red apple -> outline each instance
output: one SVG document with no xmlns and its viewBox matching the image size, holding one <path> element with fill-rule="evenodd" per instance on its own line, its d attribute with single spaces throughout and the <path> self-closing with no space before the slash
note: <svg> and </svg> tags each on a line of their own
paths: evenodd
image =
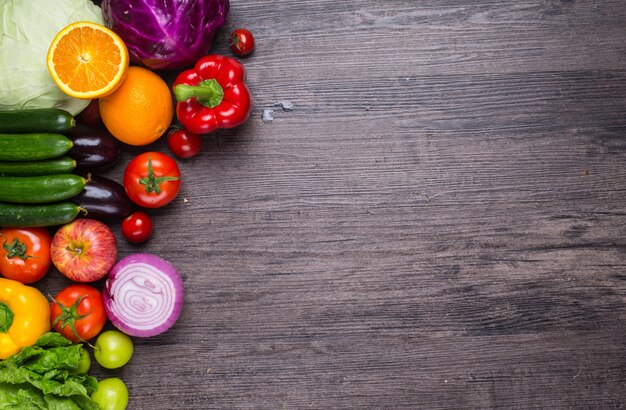
<svg viewBox="0 0 626 410">
<path fill-rule="evenodd" d="M 97 220 L 82 218 L 74 221 L 61 227 L 53 237 L 51 245 L 51 256 L 54 266 L 66 277 L 77 282 L 93 282 L 106 276 L 116 262 L 117 258 L 117 244 L 115 236 L 108 226 Z"/>
</svg>

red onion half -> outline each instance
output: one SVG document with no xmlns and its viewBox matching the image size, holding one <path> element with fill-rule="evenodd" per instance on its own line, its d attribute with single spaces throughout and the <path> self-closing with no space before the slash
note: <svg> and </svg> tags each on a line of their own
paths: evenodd
<svg viewBox="0 0 626 410">
<path fill-rule="evenodd" d="M 180 315 L 183 306 L 184 288 L 182 279 L 172 264 L 155 255 L 146 253 L 139 253 L 129 255 L 118 262 L 111 270 L 105 284 L 103 294 L 105 308 L 107 316 L 114 326 L 123 332 L 131 336 L 142 337 L 149 337 L 157 335 L 166 331 L 175 323 Z"/>
</svg>

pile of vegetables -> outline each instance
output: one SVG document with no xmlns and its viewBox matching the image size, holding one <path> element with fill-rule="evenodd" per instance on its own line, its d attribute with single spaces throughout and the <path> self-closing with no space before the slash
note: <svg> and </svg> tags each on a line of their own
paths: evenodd
<svg viewBox="0 0 626 410">
<path fill-rule="evenodd" d="M 133 208 L 121 185 L 104 177 L 76 174 L 79 170 L 83 172 L 99 170 L 113 165 L 118 159 L 121 151 L 119 143 L 105 130 L 73 130 L 75 120 L 67 111 L 51 108 L 0 112 L 1 129 L 0 140 L 0 225 L 12 227 L 39 227 L 69 223 L 82 212 L 103 219 L 125 217 Z"/>
<path fill-rule="evenodd" d="M 203 135 L 244 124 L 253 110 L 243 64 L 232 57 L 207 54 L 214 37 L 229 15 L 229 0 L 142 0 L 102 1 L 102 9 L 87 0 L 55 0 L 52 8 L 48 0 L 7 0 L 0 10 L 0 146 L 0 378 L 0 408 L 125 410 L 129 399 L 124 381 L 114 377 L 98 381 L 89 374 L 92 355 L 103 369 L 116 369 L 130 363 L 134 351 L 133 338 L 149 338 L 170 330 L 181 314 L 184 300 L 184 281 L 174 265 L 154 254 L 139 251 L 118 260 L 118 241 L 111 225 L 120 224 L 122 236 L 131 243 L 143 243 L 153 235 L 154 226 L 150 210 L 169 205 L 178 195 L 183 178 L 175 157 L 148 147 L 126 164 L 122 184 L 96 173 L 116 165 L 126 144 L 148 146 L 157 138 L 166 134 L 169 148 L 177 158 L 191 158 L 201 151 Z M 75 98 L 77 86 L 58 82 L 73 71 L 62 70 L 63 36 L 87 27 L 122 40 L 115 51 L 143 67 L 128 67 L 128 61 L 117 66 L 117 83 L 99 84 L 93 100 Z M 160 115 L 149 139 L 142 139 L 141 127 L 151 122 L 136 118 L 135 134 L 121 135 L 134 127 L 132 123 L 121 125 L 118 116 L 131 109 L 149 119 L 156 102 L 145 98 L 164 80 L 150 70 L 159 69 L 181 70 L 170 91 L 161 92 Z M 49 299 L 35 286 L 52 269 L 74 282 Z M 230 34 L 229 44 L 234 55 L 242 57 L 254 51 L 254 39 L 248 30 L 239 29 Z M 82 50 L 79 58 L 89 62 L 88 51 Z M 114 329 L 103 331 L 109 322 Z M 142 80 L 145 90 L 137 90 Z M 177 125 L 171 122 L 175 111 Z"/>
</svg>

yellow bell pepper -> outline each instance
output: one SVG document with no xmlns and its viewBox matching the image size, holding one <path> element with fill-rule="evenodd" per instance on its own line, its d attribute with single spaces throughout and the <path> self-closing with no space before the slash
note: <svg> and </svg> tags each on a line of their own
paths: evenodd
<svg viewBox="0 0 626 410">
<path fill-rule="evenodd" d="M 45 296 L 34 287 L 27 286 L 17 281 L 0 278 L 0 359 L 5 359 L 19 352 L 22 348 L 33 345 L 39 337 L 50 330 L 50 305 Z"/>
</svg>

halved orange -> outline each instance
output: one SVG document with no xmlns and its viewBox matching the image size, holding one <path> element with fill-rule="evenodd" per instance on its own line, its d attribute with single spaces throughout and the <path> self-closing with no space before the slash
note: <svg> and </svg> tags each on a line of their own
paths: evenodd
<svg viewBox="0 0 626 410">
<path fill-rule="evenodd" d="M 55 37 L 50 46 L 47 56 L 47 67 L 53 79 L 60 89 L 69 96 L 81 99 L 94 99 L 109 95 L 117 89 L 123 81 L 129 65 L 129 55 L 126 46 L 120 37 L 111 30 L 101 25 L 85 21 L 79 21 L 71 24 L 62 29 Z"/>
</svg>

